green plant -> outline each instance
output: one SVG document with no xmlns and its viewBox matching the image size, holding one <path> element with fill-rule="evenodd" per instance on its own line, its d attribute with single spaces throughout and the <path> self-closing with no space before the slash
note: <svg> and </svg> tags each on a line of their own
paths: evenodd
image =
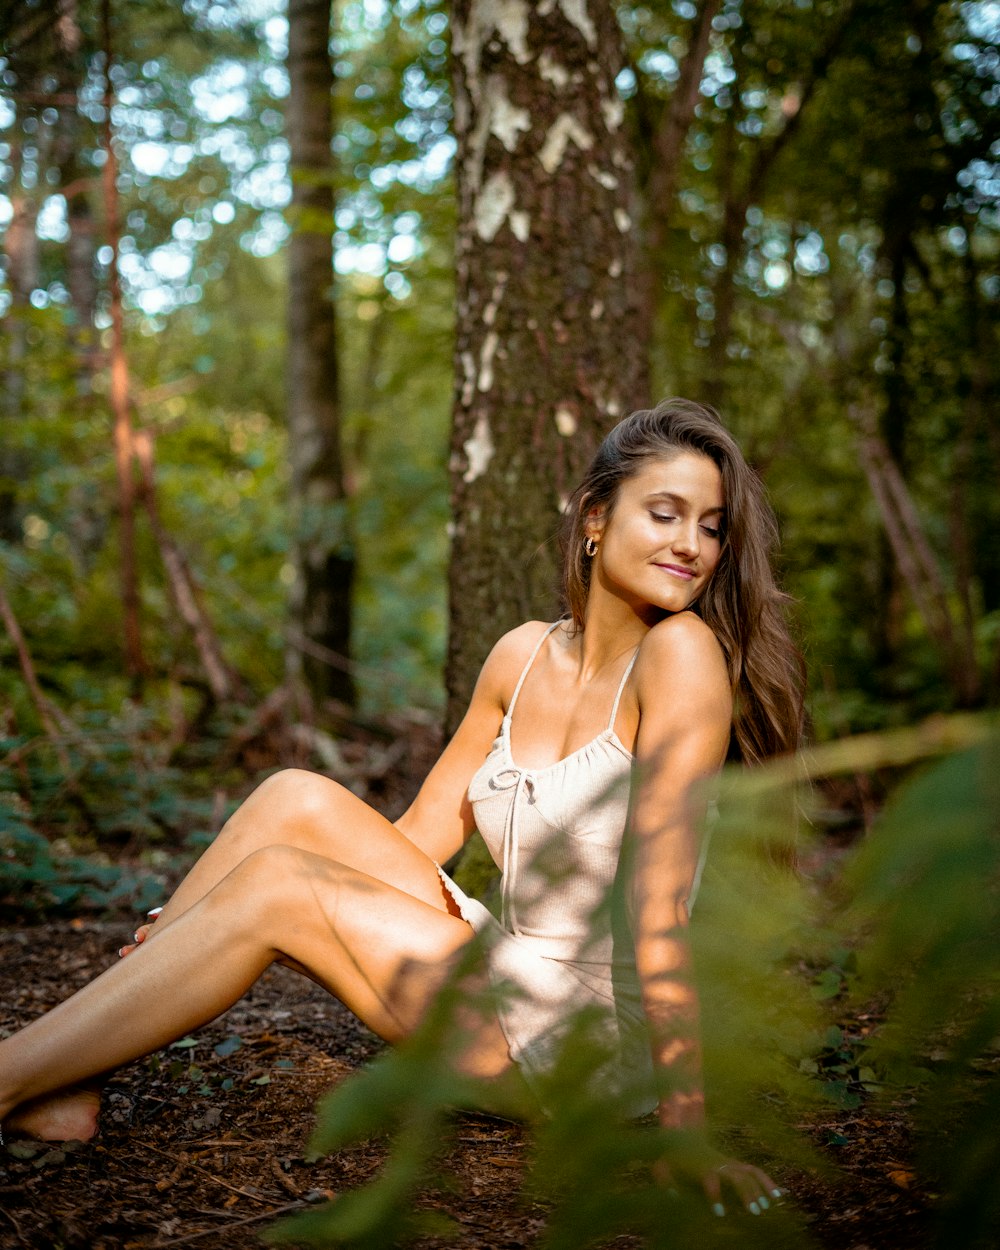
<svg viewBox="0 0 1000 1250">
<path fill-rule="evenodd" d="M 846 921 L 868 937 L 861 949 L 855 998 L 892 995 L 887 1019 L 863 1055 L 866 1065 L 880 1073 L 888 1092 L 915 1086 L 923 1147 L 921 1165 L 939 1183 L 942 1194 L 937 1245 L 992 1246 L 1000 1219 L 1000 1194 L 995 1183 L 1000 1161 L 996 1130 L 1000 1107 L 1000 732 L 994 726 L 980 741 L 924 768 L 895 794 L 850 867 L 847 882 L 853 896 Z"/>
<path fill-rule="evenodd" d="M 918 1122 L 930 1133 L 948 1132 L 953 1148 L 946 1159 L 924 1155 L 924 1166 L 944 1192 L 940 1244 L 984 1245 L 1000 1201 L 992 1183 L 998 1162 L 994 1125 L 1000 1106 L 996 1039 L 1000 1031 L 1000 840 L 1000 735 L 981 719 L 958 717 L 914 729 L 834 743 L 797 761 L 725 778 L 711 854 L 691 926 L 702 1001 L 708 1101 L 716 1129 L 772 1167 L 818 1165 L 818 1157 L 790 1125 L 825 1099 L 844 1107 L 911 1087 L 919 1075 Z M 549 1208 L 541 1244 L 548 1250 L 577 1250 L 625 1233 L 640 1235 L 648 1247 L 808 1245 L 793 1211 L 769 1212 L 767 1224 L 740 1220 L 720 1226 L 696 1192 L 670 1193 L 654 1180 L 651 1164 L 663 1155 L 680 1159 L 691 1144 L 624 1117 L 621 1103 L 587 1078 L 603 1058 L 580 1022 L 568 1035 L 542 1096 L 551 1114 L 533 1120 L 529 1194 Z M 401 1244 L 442 1221 L 414 1205 L 421 1188 L 443 1183 L 439 1163 L 454 1107 L 480 1104 L 490 1093 L 455 1074 L 457 984 L 437 1004 L 418 1036 L 342 1085 L 322 1102 L 312 1149 L 323 1154 L 372 1137 L 389 1135 L 388 1162 L 377 1179 L 329 1204 L 274 1227 L 270 1241 L 373 1248 Z M 906 765 L 946 753 L 903 782 L 881 821 L 857 850 L 844 878 L 845 899 L 835 917 L 818 928 L 817 898 L 808 881 L 784 867 L 796 828 L 796 796 L 805 777 Z M 874 995 L 888 1001 L 883 1029 L 867 1042 L 844 1031 L 826 1013 Z M 928 1060 L 930 1038 L 946 1038 L 947 1054 Z"/>
<path fill-rule="evenodd" d="M 0 910 L 11 909 L 21 912 L 39 912 L 88 908 L 108 908 L 127 904 L 142 911 L 157 901 L 162 892 L 162 881 L 153 873 L 131 871 L 93 856 L 55 852 L 49 840 L 30 827 L 12 807 L 10 796 L 0 793 Z"/>
</svg>

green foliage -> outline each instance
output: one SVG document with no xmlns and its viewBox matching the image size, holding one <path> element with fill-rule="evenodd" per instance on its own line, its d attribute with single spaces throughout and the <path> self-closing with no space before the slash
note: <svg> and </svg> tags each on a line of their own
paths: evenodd
<svg viewBox="0 0 1000 1250">
<path fill-rule="evenodd" d="M 819 1093 L 801 1070 L 800 1059 L 814 1053 L 824 1021 L 798 966 L 810 952 L 808 935 L 815 931 L 817 902 L 791 868 L 799 834 L 797 804 L 802 801 L 796 782 L 776 788 L 766 770 L 750 773 L 734 770 L 725 772 L 718 800 L 718 815 L 710 830 L 709 852 L 700 890 L 692 912 L 691 939 L 702 1006 L 706 1084 L 722 1123 L 749 1124 L 770 1149 L 794 1157 L 803 1147 L 786 1129 L 788 1104 L 809 1105 Z M 781 1091 L 781 1097 L 760 1101 L 760 1090 Z"/>
<path fill-rule="evenodd" d="M 325 1154 L 375 1136 L 392 1135 L 384 1173 L 369 1184 L 272 1230 L 269 1239 L 309 1244 L 372 1247 L 404 1243 L 424 1230 L 417 1198 L 423 1188 L 446 1184 L 439 1160 L 450 1139 L 451 1108 L 463 1105 L 527 1117 L 533 1123 L 529 1194 L 550 1212 L 541 1244 L 556 1250 L 597 1245 L 628 1231 L 642 1235 L 650 1246 L 725 1245 L 804 1246 L 804 1235 L 792 1213 L 777 1213 L 766 1229 L 740 1217 L 724 1230 L 699 1193 L 681 1184 L 677 1195 L 652 1177 L 653 1164 L 666 1157 L 682 1177 L 704 1148 L 698 1137 L 677 1137 L 630 1117 L 626 1108 L 650 1104 L 647 1088 L 615 1089 L 598 1075 L 614 1060 L 588 1012 L 581 1013 L 555 1044 L 552 1071 L 532 1080 L 530 1095 L 519 1085 L 476 1084 L 456 1071 L 464 1034 L 476 1012 L 495 1011 L 493 994 L 470 991 L 468 978 L 479 956 L 474 942 L 448 991 L 442 995 L 417 1035 L 338 1088 L 322 1102 L 312 1148 Z M 806 981 L 795 975 L 797 939 L 806 923 L 807 897 L 788 870 L 776 867 L 772 858 L 782 805 L 767 791 L 752 794 L 753 819 L 739 820 L 735 809 L 747 811 L 748 791 L 734 780 L 713 835 L 712 869 L 705 877 L 691 930 L 702 994 L 706 1070 L 713 1120 L 725 1136 L 739 1124 L 752 1124 L 753 1153 L 800 1164 L 813 1156 L 800 1137 L 786 1126 L 794 1113 L 821 1096 L 799 1062 L 814 1049 L 820 1021 Z"/>
<path fill-rule="evenodd" d="M 818 738 L 902 724 L 955 703 L 953 680 L 895 571 L 859 460 L 850 404 L 872 411 L 899 461 L 941 571 L 956 630 L 968 630 L 987 699 L 1000 628 L 997 463 L 986 398 L 995 386 L 996 226 L 989 181 L 995 134 L 997 16 L 988 4 L 780 5 L 743 0 L 717 12 L 662 250 L 648 260 L 657 301 L 652 358 L 655 389 L 716 400 L 766 478 L 782 519 L 787 586 L 796 598 L 812 674 L 811 711 Z M 227 657 L 261 696 L 282 677 L 289 541 L 284 408 L 285 79 L 282 5 L 152 1 L 116 7 L 115 124 L 131 388 L 138 424 L 155 434 L 161 509 L 168 530 L 193 567 Z M 446 7 L 435 0 L 370 5 L 351 0 L 336 7 L 331 47 L 337 79 L 331 176 L 337 196 L 335 247 L 345 458 L 359 559 L 354 651 L 364 712 L 441 700 L 455 214 Z M 50 28 L 8 42 L 0 69 L 11 99 L 0 112 L 0 196 L 25 199 L 41 211 L 39 283 L 24 306 L 1 301 L 0 365 L 10 382 L 0 494 L 10 490 L 22 538 L 4 553 L 46 688 L 76 687 L 80 670 L 114 682 L 120 617 L 113 465 L 102 362 L 81 354 L 107 327 L 106 293 L 98 295 L 92 333 L 74 304 L 62 188 L 71 183 L 100 220 L 100 6 L 81 0 L 79 55 L 67 63 Z M 616 5 L 634 71 L 619 82 L 636 139 L 642 192 L 657 158 L 653 136 L 672 97 L 691 38 L 695 5 Z M 141 520 L 139 553 L 145 640 L 155 671 L 198 678 L 194 649 L 176 619 L 154 545 Z M 0 35 L 15 35 L 25 12 L 15 7 Z M 103 284 L 107 258 L 92 265 Z"/>
<path fill-rule="evenodd" d="M 707 1094 L 712 1123 L 734 1151 L 774 1170 L 829 1167 L 792 1128 L 830 1103 L 848 1111 L 867 1099 L 917 1093 L 927 1181 L 943 1193 L 939 1245 L 987 1245 L 997 1217 L 995 1123 L 999 1105 L 996 1039 L 1000 1032 L 1000 966 L 998 962 L 1000 733 L 981 720 L 959 718 L 909 731 L 832 744 L 795 763 L 725 776 L 707 869 L 690 928 L 702 1005 Z M 454 1070 L 462 1036 L 455 1010 L 489 1010 L 489 1000 L 470 999 L 461 984 L 477 957 L 474 951 L 415 1037 L 340 1086 L 322 1102 L 312 1148 L 325 1154 L 386 1133 L 391 1140 L 386 1170 L 366 1186 L 270 1230 L 269 1241 L 362 1247 L 404 1244 L 426 1231 L 417 1200 L 422 1189 L 447 1183 L 440 1170 L 454 1106 L 477 1106 L 529 1118 L 532 1142 L 526 1194 L 549 1211 L 540 1244 L 548 1250 L 578 1250 L 631 1232 L 649 1246 L 804 1246 L 810 1244 L 792 1209 L 769 1211 L 766 1222 L 737 1217 L 721 1225 L 699 1194 L 682 1183 L 703 1145 L 623 1116 L 623 1099 L 592 1075 L 607 1058 L 583 1017 L 567 1033 L 552 1071 L 526 1103 L 524 1091 L 477 1085 Z M 791 846 L 807 852 L 799 830 L 803 778 L 891 766 L 919 770 L 904 779 L 884 815 L 854 854 L 834 911 L 813 884 L 787 868 Z M 862 1039 L 836 1023 L 832 1013 L 874 999 L 888 1004 L 883 1027 Z M 653 1179 L 653 1165 L 664 1158 L 672 1164 L 676 1193 Z"/>
<path fill-rule="evenodd" d="M 814 1057 L 800 1061 L 800 1070 L 815 1075 L 823 1082 L 823 1095 L 833 1103 L 846 1110 L 857 1108 L 862 1104 L 864 1092 L 875 1092 L 880 1088 L 873 1069 L 859 1063 L 860 1039 L 849 1037 L 839 1026 L 831 1025 L 824 1036 L 822 1049 Z"/>
<path fill-rule="evenodd" d="M 280 8 L 151 4 L 138 22 L 117 26 L 115 139 L 119 158 L 128 355 L 136 422 L 156 438 L 158 503 L 164 526 L 191 566 L 226 657 L 258 694 L 268 693 L 283 676 L 289 543 L 284 405 L 284 224 L 283 70 Z M 435 6 L 377 17 L 358 5 L 346 7 L 337 46 L 337 70 L 345 95 L 338 139 L 338 249 L 376 248 L 388 268 L 372 274 L 344 264 L 336 283 L 343 361 L 342 413 L 353 528 L 360 550 L 354 653 L 365 712 L 439 700 L 444 641 L 447 498 L 446 462 L 451 360 L 451 198 L 419 163 L 436 147 L 438 165 L 450 142 L 442 15 Z M 33 306 L 12 309 L 0 298 L 11 334 L 0 337 L 0 368 L 18 376 L 18 413 L 7 424 L 12 501 L 25 543 L 2 553 L 44 686 L 59 690 L 78 664 L 107 682 L 120 667 L 120 603 L 114 467 L 104 376 L 82 360 L 78 310 L 72 305 L 64 235 L 44 240 L 45 265 Z M 39 198 L 34 188 L 61 181 L 42 135 L 71 123 L 81 128 L 80 160 L 88 169 L 100 163 L 99 111 L 79 115 L 61 105 L 44 115 L 28 104 L 0 120 L 23 139 L 23 166 L 0 167 L 0 189 Z M 139 517 L 139 557 L 145 645 L 153 670 L 197 685 L 200 663 L 177 616 L 144 516 Z M 81 58 L 72 71 L 92 87 L 100 75 L 98 9 L 81 4 Z M 55 57 L 49 34 L 36 46 L 42 61 L 12 57 L 0 71 L 27 90 L 49 91 L 45 56 Z M 18 681 L 10 670 L 2 694 Z"/>
<path fill-rule="evenodd" d="M 717 403 L 766 479 L 782 522 L 786 586 L 797 600 L 812 673 L 811 712 L 820 738 L 903 724 L 955 704 L 943 657 L 903 589 L 860 463 L 851 405 L 871 411 L 901 466 L 939 566 L 957 629 L 967 615 L 984 642 L 998 607 L 995 533 L 1000 522 L 995 484 L 998 466 L 985 395 L 996 385 L 997 224 L 994 189 L 983 180 L 995 166 L 998 25 L 990 5 L 940 2 L 917 6 L 894 1 L 883 5 L 726 3 L 716 16 L 662 255 L 655 260 L 660 295 L 653 358 L 654 392 L 690 394 Z M 635 85 L 627 87 L 641 139 L 639 161 L 655 165 L 656 148 L 647 138 L 674 92 L 691 37 L 695 5 L 618 5 L 635 67 Z M 976 662 L 985 681 L 995 664 L 981 643 Z"/>
<path fill-rule="evenodd" d="M 994 728 L 982 742 L 924 769 L 893 798 L 851 866 L 847 883 L 853 895 L 849 919 L 866 938 L 860 952 L 856 995 L 894 994 L 891 1015 L 866 1052 L 865 1062 L 882 1075 L 888 1088 L 917 1085 L 920 1121 L 926 1147 L 925 1167 L 939 1178 L 945 1197 L 940 1214 L 937 1245 L 991 1246 L 1000 1216 L 1000 1199 L 995 1182 L 999 1160 L 995 1127 L 1000 1109 L 1000 844 L 1000 733 Z"/>
<path fill-rule="evenodd" d="M 74 912 L 125 908 L 142 911 L 162 900 L 167 878 L 192 857 L 192 848 L 211 840 L 220 818 L 226 817 L 234 804 L 224 799 L 221 785 L 236 792 L 247 783 L 243 772 L 219 773 L 218 757 L 234 727 L 226 723 L 209 723 L 198 740 L 183 746 L 172 737 L 169 716 L 177 713 L 181 690 L 167 689 L 141 707 L 123 698 L 119 683 L 107 689 L 81 677 L 72 706 L 74 720 L 63 715 L 58 749 L 41 730 L 0 737 L 0 910 L 13 916 L 58 910 Z M 7 717 L 26 729 L 33 728 L 35 713 L 22 687 L 15 686 Z"/>
<path fill-rule="evenodd" d="M 57 852 L 48 839 L 31 828 L 21 817 L 22 804 L 14 802 L 14 796 L 0 792 L 0 912 L 47 912 L 56 910 L 78 912 L 83 909 L 104 909 L 128 905 L 144 911 L 162 895 L 163 881 L 150 872 L 132 872 L 99 857 L 69 853 L 65 847 Z"/>
<path fill-rule="evenodd" d="M 315 1158 L 387 1132 L 393 1132 L 393 1148 L 385 1169 L 374 1181 L 344 1196 L 335 1203 L 285 1220 L 268 1233 L 266 1240 L 318 1246 L 341 1244 L 372 1250 L 399 1243 L 430 1230 L 427 1220 L 441 1219 L 415 1208 L 412 1200 L 421 1186 L 436 1174 L 435 1165 L 446 1143 L 449 1108 L 456 1103 L 476 1104 L 483 1091 L 456 1070 L 455 1059 L 460 1042 L 454 1027 L 454 1013 L 461 996 L 457 983 L 475 956 L 471 951 L 451 988 L 440 995 L 419 1032 L 402 1047 L 378 1059 L 364 1071 L 325 1097 L 309 1148 Z"/>
</svg>

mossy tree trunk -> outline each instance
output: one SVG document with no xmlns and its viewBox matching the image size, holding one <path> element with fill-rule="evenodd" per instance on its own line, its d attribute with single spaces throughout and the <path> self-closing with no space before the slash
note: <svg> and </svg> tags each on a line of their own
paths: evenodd
<svg viewBox="0 0 1000 1250">
<path fill-rule="evenodd" d="M 485 655 L 498 635 L 527 618 L 552 618 L 559 608 L 557 535 L 562 507 L 604 433 L 622 415 L 647 402 L 648 327 L 641 318 L 634 166 L 624 108 L 614 83 L 624 64 L 620 35 L 609 0 L 455 0 L 452 24 L 458 207 L 455 384 L 451 462 L 454 529 L 450 579 L 450 631 L 447 673 L 449 729 L 459 720 Z"/>
</svg>

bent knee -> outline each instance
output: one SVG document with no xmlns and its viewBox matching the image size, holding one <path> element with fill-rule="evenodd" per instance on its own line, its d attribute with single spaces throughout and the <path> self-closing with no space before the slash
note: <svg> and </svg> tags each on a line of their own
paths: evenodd
<svg viewBox="0 0 1000 1250">
<path fill-rule="evenodd" d="M 210 894 L 226 900 L 225 905 L 231 905 L 234 893 L 241 911 L 247 908 L 268 912 L 285 905 L 294 906 L 303 894 L 311 889 L 310 884 L 316 877 L 316 856 L 295 846 L 279 843 L 272 843 L 252 851 L 237 863 Z"/>
<path fill-rule="evenodd" d="M 253 799 L 270 804 L 273 818 L 292 822 L 297 826 L 328 819 L 340 802 L 347 798 L 353 798 L 350 791 L 337 782 L 319 773 L 299 768 L 285 768 L 271 775 L 254 791 Z"/>
</svg>

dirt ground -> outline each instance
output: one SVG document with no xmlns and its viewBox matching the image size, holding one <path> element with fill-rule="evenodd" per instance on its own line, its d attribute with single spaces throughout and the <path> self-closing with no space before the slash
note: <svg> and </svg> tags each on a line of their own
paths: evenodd
<svg viewBox="0 0 1000 1250">
<path fill-rule="evenodd" d="M 196 1044 L 171 1049 L 119 1072 L 107 1088 L 100 1132 L 91 1143 L 58 1147 L 15 1141 L 0 1153 L 0 1248 L 12 1250 L 157 1250 L 190 1245 L 203 1250 L 239 1250 L 260 1246 L 259 1233 L 280 1215 L 334 1197 L 372 1176 L 382 1161 L 378 1143 L 308 1163 L 302 1158 L 319 1096 L 377 1053 L 380 1042 L 326 993 L 286 969 L 274 968 L 232 1011 L 195 1035 Z M 775 1175 L 803 1214 L 818 1247 L 830 1250 L 920 1250 L 930 1244 L 931 1199 L 913 1173 L 906 1106 L 825 1114 L 808 1127 L 813 1140 L 841 1167 L 840 1183 L 809 1174 Z M 450 1166 L 461 1181 L 453 1193 L 425 1195 L 425 1204 L 445 1210 L 464 1230 L 458 1240 L 420 1243 L 508 1250 L 536 1245 L 546 1211 L 520 1196 L 526 1135 L 518 1125 L 477 1115 L 459 1115 Z M 9 931 L 0 936 L 0 1033 L 6 1035 L 87 981 L 107 964 L 128 934 L 126 924 L 75 920 Z M 622 1237 L 615 1246 L 637 1244 Z"/>
</svg>

